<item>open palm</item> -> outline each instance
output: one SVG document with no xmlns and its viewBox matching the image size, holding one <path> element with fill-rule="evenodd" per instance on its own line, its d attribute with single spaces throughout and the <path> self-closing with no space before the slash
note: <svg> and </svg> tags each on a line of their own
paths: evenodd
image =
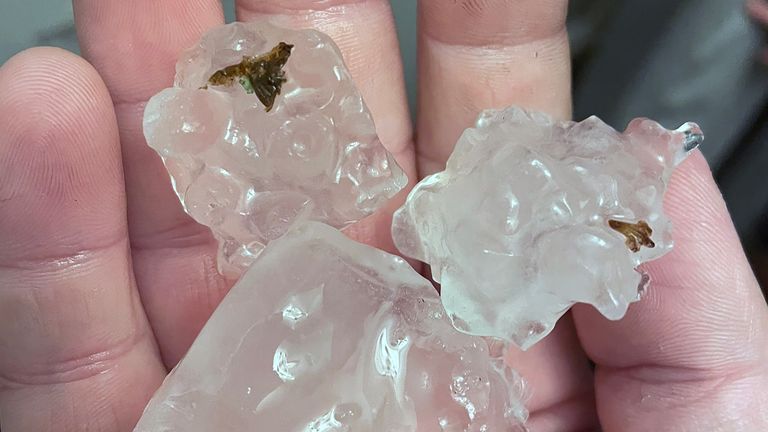
<svg viewBox="0 0 768 432">
<path fill-rule="evenodd" d="M 216 246 L 209 232 L 184 215 L 158 156 L 146 146 L 141 129 L 143 109 L 149 97 L 172 82 L 176 57 L 207 29 L 223 22 L 220 0 L 74 0 L 76 23 L 86 61 L 58 49 L 38 48 L 17 55 L 0 69 L 0 427 L 4 431 L 130 431 L 169 369 L 176 364 L 232 283 L 216 273 Z M 607 431 L 716 430 L 768 431 L 768 311 L 705 161 L 697 152 L 674 175 L 666 203 L 676 229 L 677 248 L 668 256 L 645 267 L 654 280 L 650 293 L 619 322 L 607 322 L 589 307 L 578 307 L 561 321 L 551 336 L 528 352 L 510 352 L 510 361 L 529 380 L 532 390 L 530 427 L 535 431 L 572 431 L 602 428 Z M 400 57 L 389 4 L 386 0 L 238 0 L 238 20 L 270 15 L 286 25 L 318 28 L 334 37 L 374 116 L 381 139 L 412 180 L 441 169 L 462 129 L 484 108 L 518 104 L 566 118 L 570 115 L 570 64 L 565 26 L 566 0 L 421 0 L 419 106 L 415 140 L 406 105 Z M 385 210 L 350 229 L 352 237 L 393 252 L 389 231 L 391 213 L 404 199 L 403 193 Z"/>
</svg>

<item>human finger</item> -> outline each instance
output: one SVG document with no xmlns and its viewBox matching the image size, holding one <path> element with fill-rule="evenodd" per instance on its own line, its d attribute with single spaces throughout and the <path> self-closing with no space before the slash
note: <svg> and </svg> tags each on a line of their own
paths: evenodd
<svg viewBox="0 0 768 432">
<path fill-rule="evenodd" d="M 146 145 L 142 128 L 143 111 L 149 98 L 162 89 L 172 85 L 176 61 L 180 53 L 193 45 L 207 28 L 224 23 L 219 0 L 74 0 L 75 21 L 83 53 L 103 77 L 113 98 L 118 121 L 123 157 L 133 264 L 141 297 L 160 346 L 166 365 L 170 368 L 181 358 L 231 284 L 218 274 L 215 261 L 217 246 L 209 230 L 198 224 L 185 214 L 173 191 L 169 177 L 158 155 Z"/>
<path fill-rule="evenodd" d="M 703 156 L 697 150 L 673 175 L 665 200 L 665 208 L 674 225 L 675 248 L 669 255 L 643 266 L 643 270 L 650 275 L 651 285 L 644 299 L 630 307 L 626 316 L 621 321 L 609 322 L 588 306 L 574 309 L 575 324 L 585 351 L 596 364 L 596 389 L 599 417 L 605 431 L 690 430 L 766 430 L 768 426 L 768 395 L 765 391 L 768 380 L 768 308 L 744 254 L 725 205 Z"/>
<path fill-rule="evenodd" d="M 40 48 L 20 53 L 0 68 L 0 245 L 0 359 L 0 420 L 3 432 L 81 430 L 122 431 L 131 429 L 147 401 L 166 374 L 141 305 L 132 272 L 125 214 L 125 196 L 116 121 L 109 95 L 97 72 L 83 60 L 60 49 Z"/>
</svg>

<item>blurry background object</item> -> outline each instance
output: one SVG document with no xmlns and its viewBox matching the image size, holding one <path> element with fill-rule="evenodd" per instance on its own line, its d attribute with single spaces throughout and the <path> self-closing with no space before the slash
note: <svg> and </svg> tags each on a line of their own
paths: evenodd
<svg viewBox="0 0 768 432">
<path fill-rule="evenodd" d="M 764 44 L 765 26 L 768 21 L 768 2 L 762 0 L 719 0 L 572 0 L 570 23 L 574 62 L 575 117 L 579 119 L 594 113 L 619 129 L 636 116 L 648 116 L 670 127 L 693 119 L 702 126 L 707 137 L 701 148 L 714 172 L 751 260 L 758 273 L 768 276 L 768 246 L 766 232 L 768 208 L 768 130 L 765 121 L 768 117 L 768 69 L 762 61 L 766 58 Z M 762 278 L 763 288 L 768 284 L 768 279 Z"/>
<path fill-rule="evenodd" d="M 46 45 L 58 46 L 75 52 L 79 51 L 78 44 L 73 25 L 73 15 L 71 2 L 67 1 L 31 0 L 23 1 L 4 1 L 0 7 L 0 61 L 0 65 L 14 54 L 24 49 L 35 46 Z"/>
<path fill-rule="evenodd" d="M 764 287 L 768 284 L 768 131 L 768 52 L 764 46 L 768 25 L 768 2 L 764 0 L 571 0 L 569 25 L 574 63 L 574 113 L 578 120 L 594 113 L 620 130 L 635 116 L 648 116 L 671 128 L 689 120 L 698 121 L 705 131 L 707 139 L 702 149 L 714 171 L 751 259 Z M 66 1 L 26 0 L 4 3 L 0 17 L 0 64 L 19 51 L 32 46 L 51 45 L 79 52 L 72 20 L 71 2 Z M 410 103 L 415 104 L 417 63 L 416 44 L 417 0 L 391 0 L 398 28 Z M 223 0 L 228 20 L 234 19 L 233 0 Z"/>
<path fill-rule="evenodd" d="M 693 119 L 701 125 L 707 136 L 706 145 L 701 148 L 713 169 L 717 170 L 736 146 L 742 132 L 752 124 L 755 112 L 760 110 L 768 93 L 768 77 L 765 70 L 756 60 L 760 39 L 758 30 L 750 24 L 744 10 L 743 0 L 686 0 L 682 1 L 654 0 L 630 1 L 612 1 L 615 10 L 599 32 L 593 34 L 589 52 L 574 53 L 578 56 L 589 56 L 577 68 L 575 92 L 577 118 L 596 114 L 611 124 L 620 127 L 639 115 L 649 116 L 670 127 Z M 600 1 L 577 1 L 573 4 L 587 3 L 597 7 Z"/>
<path fill-rule="evenodd" d="M 746 9 L 750 16 L 761 28 L 764 35 L 768 33 L 766 30 L 768 30 L 768 1 L 764 0 L 746 0 Z M 768 65 L 768 47 L 766 47 L 764 38 L 762 47 L 759 56 L 760 60 L 765 64 Z"/>
</svg>

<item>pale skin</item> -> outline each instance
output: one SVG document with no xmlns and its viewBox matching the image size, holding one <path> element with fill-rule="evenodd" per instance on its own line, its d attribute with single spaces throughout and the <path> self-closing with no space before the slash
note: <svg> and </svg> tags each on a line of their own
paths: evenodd
<svg viewBox="0 0 768 432">
<path fill-rule="evenodd" d="M 58 49 L 39 48 L 20 53 L 0 68 L 0 427 L 3 432 L 50 431 L 130 431 L 151 394 L 184 352 L 231 284 L 215 271 L 215 244 L 208 232 L 185 215 L 173 194 L 163 165 L 142 139 L 141 120 L 145 100 L 171 83 L 176 57 L 208 28 L 224 22 L 216 0 L 74 0 L 76 23 L 86 61 Z M 576 307 L 546 340 L 527 352 L 511 352 L 509 361 L 526 377 L 532 389 L 530 426 L 533 431 L 719 431 L 768 431 L 768 308 L 743 252 L 722 199 L 703 157 L 697 151 L 674 174 L 665 204 L 675 226 L 676 248 L 671 254 L 644 267 L 654 280 L 646 299 L 632 306 L 624 320 L 610 323 L 589 307 Z M 287 25 L 318 27 L 335 38 L 374 116 L 382 139 L 412 180 L 441 168 L 460 133 L 482 108 L 519 104 L 563 118 L 570 117 L 570 70 L 563 0 L 421 0 L 419 106 L 415 127 L 408 116 L 397 42 L 387 0 L 239 0 L 238 20 L 275 15 Z M 403 201 L 402 193 L 386 210 L 353 228 L 351 236 L 392 252 L 388 226 L 392 210 Z"/>
</svg>

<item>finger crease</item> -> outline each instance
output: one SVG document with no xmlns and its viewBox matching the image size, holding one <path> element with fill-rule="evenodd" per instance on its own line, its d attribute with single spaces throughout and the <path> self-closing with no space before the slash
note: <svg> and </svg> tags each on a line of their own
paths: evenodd
<svg viewBox="0 0 768 432">
<path fill-rule="evenodd" d="M 653 385 L 689 384 L 718 382 L 725 378 L 739 378 L 751 375 L 761 366 L 751 362 L 741 362 L 731 361 L 716 367 L 709 367 L 670 366 L 654 364 L 642 364 L 624 367 L 613 367 L 598 365 L 602 373 L 621 375 L 632 380 Z"/>
<path fill-rule="evenodd" d="M 555 29 L 551 32 L 539 34 L 533 37 L 523 38 L 518 37 L 502 39 L 498 37 L 479 39 L 476 43 L 464 42 L 452 42 L 444 40 L 428 33 L 424 33 L 423 36 L 428 42 L 446 47 L 475 52 L 501 51 L 530 46 L 534 47 L 540 45 L 545 47 L 560 44 L 560 41 L 567 40 L 567 28 L 563 26 Z"/>
<path fill-rule="evenodd" d="M 210 229 L 199 224 L 190 218 L 190 219 L 179 222 L 161 230 L 131 236 L 131 247 L 134 252 L 138 251 L 162 249 L 174 249 L 194 247 L 211 243 L 213 239 Z"/>
<path fill-rule="evenodd" d="M 112 92 L 113 104 L 115 111 L 126 110 L 130 112 L 139 110 L 142 114 L 148 101 L 148 98 L 131 98 L 120 95 Z M 158 89 L 159 91 L 163 89 Z"/>
<path fill-rule="evenodd" d="M 16 257 L 9 261 L 0 261 L 0 270 L 33 270 L 40 273 L 46 273 L 54 271 L 60 271 L 77 266 L 81 266 L 92 261 L 104 253 L 122 244 L 126 241 L 127 235 L 126 233 L 107 239 L 100 243 L 84 249 L 80 249 L 70 253 L 29 255 L 21 257 Z"/>
<path fill-rule="evenodd" d="M 304 0 L 300 1 L 286 2 L 282 4 L 274 4 L 274 2 L 244 1 L 238 2 L 237 6 L 239 11 L 251 14 L 304 14 L 308 12 L 329 11 L 340 7 L 365 3 L 373 0 Z"/>
<path fill-rule="evenodd" d="M 150 334 L 145 326 L 142 331 L 135 331 L 119 342 L 107 348 L 70 359 L 66 359 L 52 363 L 33 366 L 25 365 L 30 371 L 0 371 L 0 389 L 10 389 L 24 387 L 62 384 L 83 381 L 95 376 L 106 373 L 118 366 L 121 360 L 136 349 Z"/>
</svg>

